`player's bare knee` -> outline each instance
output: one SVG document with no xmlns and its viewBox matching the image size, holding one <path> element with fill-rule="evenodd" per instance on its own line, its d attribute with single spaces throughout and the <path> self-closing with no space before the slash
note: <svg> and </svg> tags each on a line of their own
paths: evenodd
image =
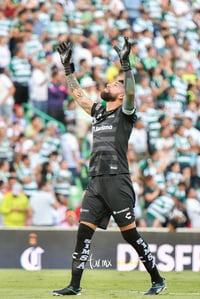
<svg viewBox="0 0 200 299">
<path fill-rule="evenodd" d="M 95 231 L 97 227 L 97 225 L 95 225 L 92 223 L 84 221 L 79 222 L 89 227 Z"/>
<path fill-rule="evenodd" d="M 130 224 L 122 227 L 120 227 L 121 232 L 132 229 L 136 227 L 136 225 L 135 221 Z"/>
</svg>

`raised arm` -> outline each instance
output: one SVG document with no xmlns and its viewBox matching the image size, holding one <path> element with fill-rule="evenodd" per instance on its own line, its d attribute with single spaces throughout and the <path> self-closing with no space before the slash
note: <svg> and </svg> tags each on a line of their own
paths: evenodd
<svg viewBox="0 0 200 299">
<path fill-rule="evenodd" d="M 129 41 L 128 37 L 124 37 L 124 44 L 121 50 L 116 45 L 114 48 L 118 54 L 119 58 L 121 63 L 122 69 L 125 73 L 124 88 L 125 86 L 125 96 L 123 102 L 123 107 L 125 111 L 132 111 L 135 107 L 135 81 L 131 69 L 129 61 L 129 56 L 131 49 L 131 44 Z"/>
<path fill-rule="evenodd" d="M 91 109 L 94 103 L 91 99 L 88 98 L 79 84 L 74 73 L 74 65 L 71 61 L 72 51 L 72 44 L 70 43 L 64 42 L 60 44 L 59 44 L 57 49 L 61 59 L 62 64 L 63 64 L 66 76 L 67 85 L 74 99 L 87 113 L 91 115 Z"/>
</svg>

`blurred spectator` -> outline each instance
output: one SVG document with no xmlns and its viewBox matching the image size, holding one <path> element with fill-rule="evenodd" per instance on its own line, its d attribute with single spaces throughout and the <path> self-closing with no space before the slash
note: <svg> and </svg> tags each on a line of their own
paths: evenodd
<svg viewBox="0 0 200 299">
<path fill-rule="evenodd" d="M 200 131 L 196 128 L 194 127 L 193 122 L 192 113 L 184 113 L 183 121 L 184 131 L 184 136 L 188 137 L 186 138 L 191 138 L 194 143 L 194 147 L 198 147 L 200 144 Z M 195 151 L 195 148 L 194 149 Z"/>
<path fill-rule="evenodd" d="M 25 130 L 28 124 L 27 120 L 25 116 L 25 112 L 23 106 L 15 104 L 13 108 L 13 113 L 12 122 L 15 123 L 19 123 L 20 127 L 20 133 L 23 133 Z"/>
<path fill-rule="evenodd" d="M 11 147 L 10 144 L 9 138 L 7 136 L 7 130 L 5 122 L 2 120 L 0 120 L 0 159 L 5 159 L 11 162 L 13 158 L 13 152 Z"/>
<path fill-rule="evenodd" d="M 140 161 L 139 164 L 139 168 L 140 166 L 142 176 L 146 176 L 150 175 L 154 177 L 155 182 L 159 187 L 160 189 L 164 189 L 165 187 L 165 180 L 164 173 L 166 169 L 167 165 L 167 161 L 166 156 L 162 155 L 158 150 L 154 149 L 155 150 L 152 150 L 150 154 L 147 158 Z"/>
<path fill-rule="evenodd" d="M 49 22 L 47 27 L 46 27 L 43 35 L 45 38 L 45 39 L 50 41 L 53 46 L 56 46 L 57 44 L 57 38 L 59 34 L 69 34 L 69 28 L 67 23 L 65 14 L 63 14 L 63 11 L 59 11 L 57 10 L 53 12 L 52 17 Z"/>
<path fill-rule="evenodd" d="M 148 14 L 144 6 L 142 5 L 141 4 L 138 8 L 138 12 L 139 14 L 137 18 L 136 18 L 132 24 L 132 28 L 134 32 L 139 32 L 137 31 L 141 28 L 145 29 L 149 29 L 152 33 L 154 30 L 153 23 L 151 19 L 150 19 Z"/>
<path fill-rule="evenodd" d="M 183 75 L 183 78 L 189 81 L 187 92 L 187 105 L 189 105 L 189 103 L 193 102 L 197 104 L 199 104 L 199 94 L 197 78 L 193 70 L 191 69 L 191 72 Z M 189 66 L 191 67 L 191 65 Z M 191 74 L 191 78 L 190 76 Z M 189 70 L 189 67 L 188 68 Z M 187 107 L 186 108 L 187 110 Z"/>
<path fill-rule="evenodd" d="M 30 98 L 34 107 L 40 110 L 45 113 L 47 113 L 48 107 L 48 93 L 49 73 L 48 75 L 46 64 L 47 66 L 47 61 L 43 59 L 36 62 L 35 63 L 32 73 L 31 77 L 31 81 Z"/>
<path fill-rule="evenodd" d="M 27 151 L 30 158 L 31 164 L 31 168 L 35 168 L 34 167 L 37 169 L 40 169 L 40 165 L 42 164 L 43 160 L 40 153 L 41 145 L 41 143 L 39 142 L 33 142 L 31 146 L 27 149 L 29 150 Z"/>
<path fill-rule="evenodd" d="M 68 228 L 77 228 L 78 226 L 78 219 L 75 211 L 73 210 L 67 210 L 66 213 L 65 224 L 64 226 Z"/>
<path fill-rule="evenodd" d="M 50 6 L 48 2 L 44 1 L 39 1 L 39 5 L 38 20 L 43 24 L 44 28 L 43 33 L 44 31 L 48 26 L 50 22 L 51 14 L 49 14 L 49 12 Z M 42 34 L 42 38 L 43 40 L 45 39 L 44 34 Z"/>
<path fill-rule="evenodd" d="M 187 190 L 186 197 L 186 211 L 189 218 L 190 224 L 192 228 L 200 228 L 200 202 L 198 198 L 197 199 L 197 194 L 194 188 L 190 188 Z"/>
<path fill-rule="evenodd" d="M 3 197 L 1 202 L 0 211 L 3 215 L 3 225 L 6 226 L 13 227 L 17 226 L 17 227 L 21 226 L 25 226 L 30 215 L 30 211 L 28 198 L 27 197 L 23 192 L 22 186 L 18 183 L 15 183 L 12 187 L 11 191 L 6 193 Z"/>
<path fill-rule="evenodd" d="M 58 126 L 56 122 L 54 121 L 49 121 L 46 126 L 46 129 L 43 135 L 41 142 L 40 152 L 41 158 L 44 161 L 42 162 L 48 161 L 51 153 L 54 152 L 60 153 L 60 146 L 61 148 L 59 136 L 57 133 L 58 129 Z"/>
<path fill-rule="evenodd" d="M 154 100 L 152 90 L 150 87 L 150 78 L 147 76 L 140 78 L 138 85 L 136 85 L 136 101 L 137 107 L 141 107 L 139 106 L 144 103 L 148 105 L 146 106 L 150 106 L 148 104 L 154 103 L 153 102 Z"/>
<path fill-rule="evenodd" d="M 87 135 L 87 133 L 91 127 L 91 116 L 88 115 L 81 107 L 77 105 L 76 108 L 76 134 L 78 138 L 80 149 L 81 147 L 82 142 L 83 138 Z M 95 102 L 97 102 L 98 98 L 98 94 L 96 86 L 96 84 L 92 79 L 91 77 L 84 77 L 81 81 L 80 83 L 86 95 Z"/>
<path fill-rule="evenodd" d="M 145 71 L 148 73 L 153 69 L 155 69 L 158 65 L 159 62 L 158 59 L 157 55 L 156 50 L 153 46 L 149 45 L 145 48 L 147 48 L 147 56 L 141 59 L 143 60 L 141 60 L 144 70 Z"/>
<path fill-rule="evenodd" d="M 75 178 L 78 177 L 79 177 L 80 169 L 82 159 L 81 158 L 79 144 L 77 139 L 74 133 L 74 128 L 72 127 L 70 127 L 68 131 L 61 136 L 61 154 L 64 160 L 66 160 L 68 167 L 68 168 L 72 173 L 73 178 L 72 183 L 73 184 L 75 184 Z"/>
<path fill-rule="evenodd" d="M 151 69 L 150 73 L 151 75 L 151 83 L 152 93 L 154 100 L 159 102 L 160 101 L 165 99 L 167 95 L 167 89 L 168 91 L 169 84 L 168 80 L 166 80 L 162 74 L 162 70 L 160 66 L 158 66 L 156 67 Z"/>
<path fill-rule="evenodd" d="M 29 86 L 31 74 L 31 66 L 28 60 L 25 55 L 24 50 L 24 44 L 22 43 L 18 43 L 15 48 L 14 52 L 14 56 L 11 58 L 10 67 L 10 74 L 16 90 L 15 91 L 14 96 L 15 104 L 20 104 L 27 103 L 29 99 Z"/>
<path fill-rule="evenodd" d="M 12 54 L 14 54 L 13 51 L 15 49 L 17 42 L 22 41 L 24 37 L 24 32 L 26 24 L 29 18 L 29 10 L 23 5 L 22 5 L 18 8 L 17 12 L 17 16 L 14 21 L 14 24 L 15 30 L 16 31 L 12 32 L 12 38 L 11 42 Z"/>
<path fill-rule="evenodd" d="M 30 120 L 29 124 L 26 126 L 25 133 L 26 137 L 39 142 L 41 139 L 43 135 L 44 125 L 40 116 L 36 115 L 33 115 Z"/>
<path fill-rule="evenodd" d="M 37 173 L 37 177 L 39 182 L 44 181 L 49 182 L 47 183 L 53 186 L 54 185 L 55 175 L 53 171 L 53 168 L 51 163 L 49 162 L 51 161 L 45 161 L 47 162 L 43 162 L 40 167 L 40 171 L 41 172 Z"/>
<path fill-rule="evenodd" d="M 56 69 L 52 74 L 52 79 L 50 83 L 49 81 L 48 88 L 48 114 L 52 117 L 59 121 L 64 123 L 64 113 L 63 109 L 64 101 L 67 101 L 67 99 L 69 92 L 67 88 L 61 83 L 61 80 L 59 72 Z"/>
<path fill-rule="evenodd" d="M 134 181 L 139 182 L 137 183 L 141 183 L 140 169 L 138 165 L 136 157 L 135 152 L 133 149 L 132 143 L 128 145 L 127 158 L 129 167 L 129 171 L 131 175 L 132 178 L 132 176 L 134 177 Z"/>
<path fill-rule="evenodd" d="M 17 181 L 18 183 L 17 176 L 15 169 L 12 169 L 11 167 L 7 183 L 5 187 L 5 192 L 8 192 L 12 190 L 12 187 Z"/>
<path fill-rule="evenodd" d="M 189 166 L 194 167 L 194 166 L 196 162 L 196 154 L 193 150 L 193 145 L 192 140 L 184 136 L 184 127 L 182 126 L 178 126 L 176 130 L 175 137 L 175 145 L 177 152 L 177 160 L 181 165 L 182 167 L 187 166 Z"/>
<path fill-rule="evenodd" d="M 140 14 L 141 12 L 140 13 L 140 8 L 141 0 L 135 0 L 134 2 L 130 0 L 124 0 L 123 2 L 128 14 L 128 18 L 131 25 L 133 24 L 133 23 Z"/>
<path fill-rule="evenodd" d="M 36 7 L 35 7 L 31 9 L 32 15 L 33 31 L 34 34 L 37 35 L 38 39 L 41 41 L 42 41 L 42 37 L 45 27 L 45 26 L 44 22 L 40 20 L 39 15 L 39 6 L 38 6 Z M 40 5 L 41 1 L 39 4 Z"/>
<path fill-rule="evenodd" d="M 155 147 L 160 153 L 160 154 L 165 156 L 166 163 L 166 167 L 167 166 L 172 162 L 174 161 L 176 156 L 176 152 L 174 148 L 175 143 L 174 140 L 173 136 L 169 127 L 161 127 L 160 130 L 160 138 L 159 136 L 155 143 Z"/>
<path fill-rule="evenodd" d="M 33 23 L 32 19 L 28 19 L 26 22 L 24 30 L 24 34 L 23 41 L 24 42 L 23 46 L 25 55 L 29 62 L 33 65 L 38 61 L 36 60 L 42 60 L 40 59 L 44 58 L 44 52 L 42 44 L 38 36 L 33 32 L 34 26 L 33 28 Z"/>
<path fill-rule="evenodd" d="M 111 65 L 107 67 L 105 74 L 106 80 L 110 83 L 112 83 L 115 79 L 119 73 L 121 68 L 119 60 L 117 56 L 114 59 L 114 64 Z"/>
<path fill-rule="evenodd" d="M 173 194 L 176 187 L 179 183 L 180 182 L 184 180 L 183 178 L 183 174 L 181 172 L 181 168 L 179 163 L 175 161 L 173 161 L 166 169 L 165 175 L 166 179 L 167 192 L 170 194 Z"/>
<path fill-rule="evenodd" d="M 22 155 L 21 161 L 19 163 L 17 170 L 17 178 L 20 182 L 21 183 L 25 194 L 29 197 L 36 191 L 38 186 L 37 185 L 36 175 L 35 168 L 32 168 L 31 165 L 30 159 L 28 155 Z M 36 168 L 36 165 L 35 166 Z"/>
<path fill-rule="evenodd" d="M 142 68 L 141 57 L 140 59 L 139 52 L 139 47 L 137 42 L 135 40 L 132 44 L 131 52 L 129 56 L 129 58 L 130 64 L 134 73 L 134 75 L 136 82 L 137 83 L 139 79 L 139 72 L 141 72 Z"/>
<path fill-rule="evenodd" d="M 153 1 L 149 0 L 145 0 L 147 1 L 144 1 L 144 8 L 147 12 L 150 18 L 157 24 L 161 21 L 162 13 L 161 7 L 158 1 L 154 0 Z"/>
<path fill-rule="evenodd" d="M 146 215 L 146 212 L 151 203 L 162 194 L 162 192 L 160 188 L 156 183 L 153 176 L 152 175 L 148 175 L 144 177 L 144 188 L 143 192 L 144 204 L 144 212 Z M 150 219 L 145 218 L 148 227 L 152 225 L 152 221 L 147 221 Z"/>
<path fill-rule="evenodd" d="M 185 184 L 186 185 L 186 189 L 188 189 L 188 188 L 196 186 L 196 176 L 194 174 L 193 168 L 189 166 L 185 166 L 182 170 L 182 174 L 183 176 L 182 180 Z"/>
<path fill-rule="evenodd" d="M 177 95 L 175 87 L 174 88 L 173 86 L 168 89 L 168 93 L 164 100 L 165 101 L 165 105 L 168 115 L 172 117 L 173 118 L 180 117 L 182 116 L 183 108 L 182 103 L 177 99 L 179 99 Z"/>
<path fill-rule="evenodd" d="M 148 136 L 147 131 L 141 118 L 139 116 L 135 123 L 131 134 L 129 140 L 129 144 L 131 144 L 133 148 L 136 158 L 137 162 L 138 161 L 145 158 L 146 155 L 147 157 L 148 149 Z"/>
<path fill-rule="evenodd" d="M 69 203 L 69 198 L 67 197 L 63 194 L 56 194 L 56 198 L 58 206 L 55 212 L 55 225 L 60 226 L 62 226 L 61 227 L 66 225 L 66 213 L 68 209 Z"/>
<path fill-rule="evenodd" d="M 10 173 L 9 170 L 10 172 L 10 165 L 7 160 L 3 159 L 1 160 L 0 161 L 0 181 L 4 181 L 2 182 L 7 183 Z"/>
<path fill-rule="evenodd" d="M 5 7 L 1 7 L 0 12 L 0 34 L 1 38 L 2 36 L 4 37 L 8 37 L 10 28 L 11 28 L 11 20 L 8 18 L 7 17 L 5 12 L 4 11 Z M 8 62 L 8 60 L 5 60 L 6 65 Z M 6 58 L 8 58 L 7 54 L 5 57 Z M 2 6 L 4 6 L 2 2 L 1 5 Z"/>
<path fill-rule="evenodd" d="M 12 120 L 13 110 L 14 100 L 13 96 L 15 92 L 15 88 L 12 82 L 5 72 L 4 68 L 0 67 L 0 86 L 1 90 L 0 99 L 0 115 L 8 125 L 10 124 Z"/>
<path fill-rule="evenodd" d="M 182 106 L 182 111 L 184 111 L 186 106 L 187 91 L 188 87 L 188 83 L 187 81 L 183 79 L 184 69 L 181 64 L 181 66 L 177 66 L 173 75 L 169 78 L 170 80 L 170 86 L 174 87 L 176 91 L 176 99 Z"/>
<path fill-rule="evenodd" d="M 187 20 L 189 20 L 190 16 L 190 5 L 188 1 L 186 0 L 176 0 L 171 2 L 173 6 L 174 11 L 176 15 L 178 24 L 178 29 L 184 31 L 185 28 L 187 28 Z"/>
<path fill-rule="evenodd" d="M 152 225 L 150 226 L 157 227 L 166 227 L 172 211 L 174 206 L 174 201 L 172 197 L 171 197 L 167 194 L 163 194 L 159 196 L 148 206 L 147 211 L 148 222 L 149 224 L 150 220 L 152 221 Z"/>
<path fill-rule="evenodd" d="M 33 142 L 31 139 L 27 139 L 24 133 L 20 133 L 18 136 L 17 141 L 16 139 L 13 146 L 14 148 L 14 160 L 17 165 L 19 164 L 23 155 L 28 154 L 28 151 L 31 146 L 32 148 Z"/>
<path fill-rule="evenodd" d="M 0 30 L 0 67 L 6 69 L 8 69 L 10 63 L 11 55 L 8 45 L 8 41 L 9 41 L 6 30 L 5 32 Z M 1 11 L 0 14 L 2 13 Z M 0 28 L 1 30 L 1 26 Z"/>
<path fill-rule="evenodd" d="M 187 216 L 185 203 L 186 201 L 186 190 L 187 192 L 186 184 L 183 182 L 179 182 L 175 189 L 173 196 L 175 204 L 175 206 L 173 210 L 172 217 L 173 218 L 177 220 L 177 226 L 179 227 L 183 227 L 187 225 Z"/>
<path fill-rule="evenodd" d="M 87 77 L 91 77 L 92 73 L 92 71 L 91 67 L 88 63 L 88 62 L 85 58 L 81 58 L 83 59 L 80 59 L 78 67 L 77 67 L 79 71 L 77 73 L 77 79 L 79 82 L 86 77 L 87 79 Z M 90 54 L 90 51 L 89 52 Z"/>
<path fill-rule="evenodd" d="M 188 63 L 190 63 L 194 60 L 195 60 L 196 55 L 194 51 L 191 48 L 190 42 L 186 37 L 183 41 L 183 44 L 178 46 L 176 54 L 176 65 L 180 65 L 185 68 L 187 67 Z"/>
<path fill-rule="evenodd" d="M 68 127 L 72 126 L 75 130 L 76 126 L 76 104 L 74 100 L 72 99 L 67 102 L 67 107 L 66 105 L 64 113 L 65 115 L 65 119 L 66 129 L 68 132 Z"/>
<path fill-rule="evenodd" d="M 171 34 L 176 35 L 178 31 L 178 27 L 176 14 L 174 8 L 172 4 L 172 1 L 168 0 L 164 1 L 163 1 L 161 5 L 162 5 L 162 10 L 163 18 L 169 26 L 169 30 Z"/>
<path fill-rule="evenodd" d="M 98 94 L 96 86 L 96 82 L 90 77 L 89 76 L 85 76 L 85 78 L 84 76 L 80 82 L 81 87 L 85 90 L 84 91 L 89 98 L 90 98 L 95 102 L 99 101 L 98 100 Z"/>
<path fill-rule="evenodd" d="M 54 187 L 55 189 L 55 193 L 60 195 L 61 194 L 65 196 L 65 198 L 69 200 L 70 191 L 70 187 L 72 180 L 72 174 L 68 167 L 66 160 L 61 160 L 59 164 L 59 169 L 56 174 Z"/>
<path fill-rule="evenodd" d="M 92 59 L 93 58 L 92 55 L 91 51 L 88 49 L 89 45 L 87 41 L 88 40 L 83 40 L 81 44 L 80 43 L 80 48 L 78 52 L 77 50 L 77 55 L 73 55 L 76 56 L 73 58 L 75 58 L 74 62 L 77 68 L 77 78 L 78 80 L 85 75 L 87 76 L 88 73 L 89 77 L 91 75 Z"/>
<path fill-rule="evenodd" d="M 61 154 L 57 151 L 52 151 L 49 156 L 49 157 L 48 161 L 50 162 L 52 169 L 53 172 L 55 176 L 56 176 L 56 175 L 58 172 L 60 168 L 60 165 L 59 165 L 62 160 L 62 158 Z"/>
<path fill-rule="evenodd" d="M 200 112 L 198 108 L 199 108 L 200 104 L 200 94 L 198 91 L 198 101 L 191 101 L 189 102 L 186 110 L 185 111 L 186 114 L 188 111 L 193 113 L 192 118 L 193 118 L 193 122 L 195 126 L 195 127 L 199 129 L 200 127 L 199 123 L 200 119 Z M 200 80 L 198 80 L 197 85 L 198 88 L 200 84 Z"/>
<path fill-rule="evenodd" d="M 29 201 L 32 214 L 32 225 L 35 226 L 52 226 L 56 225 L 56 216 L 55 211 L 58 207 L 58 204 L 55 197 L 54 193 L 50 187 L 50 186 L 47 181 L 43 180 L 41 180 L 40 184 L 39 182 L 38 190 L 30 197 Z"/>
<path fill-rule="evenodd" d="M 15 152 L 16 143 L 17 143 L 20 136 L 20 135 L 24 135 L 24 129 L 23 131 L 19 123 L 19 122 L 15 122 L 10 124 L 7 130 L 7 137 L 9 138 L 11 147 L 12 147 Z"/>
</svg>

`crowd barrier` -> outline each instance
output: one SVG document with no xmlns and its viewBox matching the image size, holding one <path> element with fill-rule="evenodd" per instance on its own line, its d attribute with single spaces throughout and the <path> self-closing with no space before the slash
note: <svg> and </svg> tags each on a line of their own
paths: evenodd
<svg viewBox="0 0 200 299">
<path fill-rule="evenodd" d="M 19 268 L 31 271 L 45 269 L 71 269 L 71 257 L 73 252 L 76 239 L 76 230 L 63 229 L 57 228 L 41 228 L 29 227 L 21 229 L 14 229 L 4 228 L 0 229 L 0 268 Z M 200 271 L 200 230 L 188 229 L 180 229 L 176 232 L 169 232 L 164 229 L 139 229 L 142 236 L 149 244 L 153 255 L 160 271 L 182 271 L 187 270 Z M 119 271 L 131 271 L 137 269 L 144 272 L 144 268 L 139 260 L 135 250 L 128 244 L 124 241 L 118 229 L 113 228 L 106 231 L 98 230 L 93 238 L 89 259 L 87 264 L 87 268 L 92 269 L 115 269 Z"/>
</svg>

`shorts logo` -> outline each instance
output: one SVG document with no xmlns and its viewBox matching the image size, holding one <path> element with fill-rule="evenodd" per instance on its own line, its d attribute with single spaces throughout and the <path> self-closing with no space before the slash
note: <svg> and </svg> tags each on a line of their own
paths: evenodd
<svg viewBox="0 0 200 299">
<path fill-rule="evenodd" d="M 125 209 L 117 211 L 113 211 L 114 216 L 115 215 L 123 213 L 129 210 L 129 208 L 125 208 Z M 129 211 L 129 213 L 130 213 L 130 212 Z M 128 214 L 128 213 L 127 212 L 127 214 Z"/>
<path fill-rule="evenodd" d="M 130 219 L 131 219 L 131 213 L 129 211 L 127 214 L 126 212 L 125 218 Z"/>
</svg>

